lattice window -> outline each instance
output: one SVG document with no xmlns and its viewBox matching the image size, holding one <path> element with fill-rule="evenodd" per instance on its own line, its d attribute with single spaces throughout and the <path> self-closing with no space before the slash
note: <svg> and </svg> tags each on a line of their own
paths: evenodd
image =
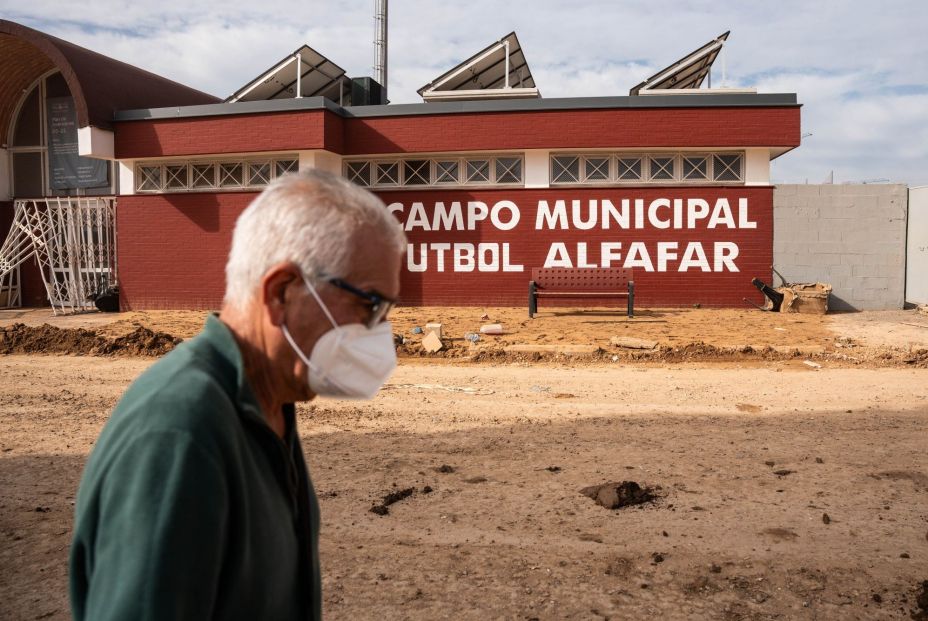
<svg viewBox="0 0 928 621">
<path fill-rule="evenodd" d="M 171 190 L 182 189 L 187 189 L 188 175 L 188 169 L 186 165 L 167 165 L 165 168 L 165 188 Z"/>
<path fill-rule="evenodd" d="M 377 163 L 375 167 L 375 185 L 399 185 L 399 164 L 395 162 L 388 162 L 384 163 Z"/>
<path fill-rule="evenodd" d="M 223 163 L 219 164 L 219 185 L 224 188 L 231 187 L 243 187 L 244 183 L 244 165 L 238 161 L 234 163 Z"/>
<path fill-rule="evenodd" d="M 371 185 L 371 164 L 368 162 L 349 162 L 346 167 L 347 177 L 351 182 L 363 187 L 367 187 Z"/>
<path fill-rule="evenodd" d="M 496 183 L 522 183 L 522 162 L 521 158 L 513 157 L 500 157 L 495 160 Z"/>
<path fill-rule="evenodd" d="M 430 181 L 430 160 L 405 160 L 403 163 L 404 181 L 404 185 L 429 185 Z"/>
<path fill-rule="evenodd" d="M 575 183 L 580 181 L 580 160 L 579 156 L 555 156 L 552 160 L 552 181 L 555 183 Z"/>
<path fill-rule="evenodd" d="M 248 164 L 248 186 L 263 186 L 270 183 L 271 167 L 271 162 L 254 162 Z"/>
<path fill-rule="evenodd" d="M 743 158 L 741 154 L 718 154 L 712 156 L 713 164 L 713 178 L 717 181 L 742 181 L 742 172 Z"/>
<path fill-rule="evenodd" d="M 191 164 L 192 187 L 199 189 L 216 188 L 216 168 L 215 164 L 210 163 L 208 164 Z"/>
<path fill-rule="evenodd" d="M 672 156 L 667 157 L 661 156 L 650 156 L 651 176 L 651 180 L 674 180 L 676 176 L 675 171 L 676 158 Z"/>
<path fill-rule="evenodd" d="M 298 160 L 294 159 L 288 159 L 286 160 L 277 160 L 275 163 L 275 176 L 279 177 L 285 174 L 298 171 Z"/>
<path fill-rule="evenodd" d="M 490 183 L 490 161 L 484 159 L 466 160 L 466 176 L 465 183 Z"/>
<path fill-rule="evenodd" d="M 587 181 L 608 181 L 610 177 L 609 168 L 610 158 L 606 157 L 586 157 L 583 162 L 584 176 Z"/>
<path fill-rule="evenodd" d="M 640 157 L 621 157 L 617 159 L 618 177 L 618 181 L 641 181 L 644 177 L 644 158 Z"/>
<path fill-rule="evenodd" d="M 692 156 L 684 155 L 682 159 L 682 178 L 685 180 L 708 180 L 709 176 L 708 172 L 709 158 L 705 156 Z"/>
<path fill-rule="evenodd" d="M 162 171 L 161 166 L 141 166 L 138 168 L 139 176 L 139 181 L 137 189 L 140 191 L 160 191 L 162 188 Z"/>
<path fill-rule="evenodd" d="M 457 160 L 438 160 L 436 163 L 436 184 L 458 184 L 460 173 L 460 162 Z"/>
</svg>

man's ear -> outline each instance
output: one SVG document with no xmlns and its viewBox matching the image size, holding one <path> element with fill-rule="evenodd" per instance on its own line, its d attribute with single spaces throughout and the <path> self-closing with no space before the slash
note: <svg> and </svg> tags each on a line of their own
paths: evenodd
<svg viewBox="0 0 928 621">
<path fill-rule="evenodd" d="M 286 306 L 291 285 L 301 280 L 299 268 L 289 262 L 284 262 L 273 266 L 266 272 L 261 282 L 261 301 L 271 324 L 275 326 L 281 326 L 285 321 Z"/>
</svg>

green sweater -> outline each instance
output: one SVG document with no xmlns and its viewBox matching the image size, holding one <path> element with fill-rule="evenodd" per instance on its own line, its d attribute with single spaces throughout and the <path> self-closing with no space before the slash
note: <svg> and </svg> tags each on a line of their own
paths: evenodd
<svg viewBox="0 0 928 621">
<path fill-rule="evenodd" d="M 319 510 L 296 431 L 293 404 L 283 407 L 288 430 L 283 441 L 268 426 L 245 374 L 241 354 L 230 330 L 215 316 L 210 316 L 202 333 L 155 364 L 131 385 L 107 422 L 86 465 L 78 493 L 70 565 L 70 593 L 74 620 L 237 619 L 272 620 L 321 619 L 321 586 L 318 553 Z"/>
</svg>

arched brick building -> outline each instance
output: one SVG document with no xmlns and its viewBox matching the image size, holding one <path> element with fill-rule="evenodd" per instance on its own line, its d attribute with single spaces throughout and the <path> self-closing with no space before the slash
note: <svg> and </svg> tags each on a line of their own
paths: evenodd
<svg viewBox="0 0 928 621">
<path fill-rule="evenodd" d="M 289 83 L 272 70 L 225 102 L 16 24 L 0 22 L 0 107 L 0 124 L 5 142 L 0 155 L 0 235 L 6 231 L 15 199 L 98 193 L 114 196 L 118 277 L 122 308 L 216 308 L 224 291 L 223 268 L 234 220 L 259 190 L 280 173 L 314 167 L 339 173 L 377 193 L 404 224 L 410 243 L 403 279 L 402 301 L 410 304 L 461 305 L 523 305 L 532 267 L 549 266 L 635 268 L 638 304 L 649 306 L 688 305 L 741 306 L 743 297 L 758 298 L 750 277 L 770 279 L 773 248 L 773 188 L 769 179 L 770 160 L 800 144 L 800 109 L 794 94 L 762 94 L 724 89 L 635 88 L 630 96 L 540 99 L 521 56 L 522 68 L 509 55 L 518 43 L 513 34 L 466 62 L 489 76 L 495 69 L 492 54 L 506 46 L 505 85 L 477 84 L 491 95 L 473 93 L 476 81 L 448 88 L 455 70 L 420 90 L 428 104 L 356 105 L 359 80 L 349 81 L 338 67 L 304 46 L 292 55 L 297 77 Z M 37 185 L 21 172 L 23 158 L 17 132 L 23 121 L 24 91 L 39 85 L 38 97 L 68 92 L 74 100 L 80 154 L 108 163 L 104 187 L 59 190 Z M 42 303 L 34 275 L 23 274 L 23 304 Z M 248 101 L 247 93 L 281 83 L 275 93 Z M 52 174 L 38 144 L 40 173 L 44 181 Z M 659 74 L 649 83 L 672 82 L 684 73 L 678 66 L 669 81 Z"/>
</svg>

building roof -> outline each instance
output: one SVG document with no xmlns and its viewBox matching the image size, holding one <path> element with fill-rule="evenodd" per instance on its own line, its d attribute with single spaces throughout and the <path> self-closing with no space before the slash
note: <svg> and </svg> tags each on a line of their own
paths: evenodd
<svg viewBox="0 0 928 621">
<path fill-rule="evenodd" d="M 221 116 L 324 109 L 346 118 L 366 118 L 426 115 L 567 110 L 675 108 L 799 107 L 796 94 L 709 93 L 695 97 L 681 97 L 673 94 L 644 97 L 630 96 L 464 101 L 343 107 L 324 97 L 310 97 L 247 102 L 225 103 L 180 107 L 121 110 L 116 113 L 114 121 L 130 121 Z"/>
<path fill-rule="evenodd" d="M 93 126 L 109 130 L 117 110 L 145 107 L 185 106 L 217 103 L 218 98 L 141 69 L 14 22 L 0 19 L 0 99 L 0 137 L 7 137 L 13 110 L 26 88 L 47 71 L 57 68 L 65 79 L 74 98 L 78 127 Z"/>
</svg>

